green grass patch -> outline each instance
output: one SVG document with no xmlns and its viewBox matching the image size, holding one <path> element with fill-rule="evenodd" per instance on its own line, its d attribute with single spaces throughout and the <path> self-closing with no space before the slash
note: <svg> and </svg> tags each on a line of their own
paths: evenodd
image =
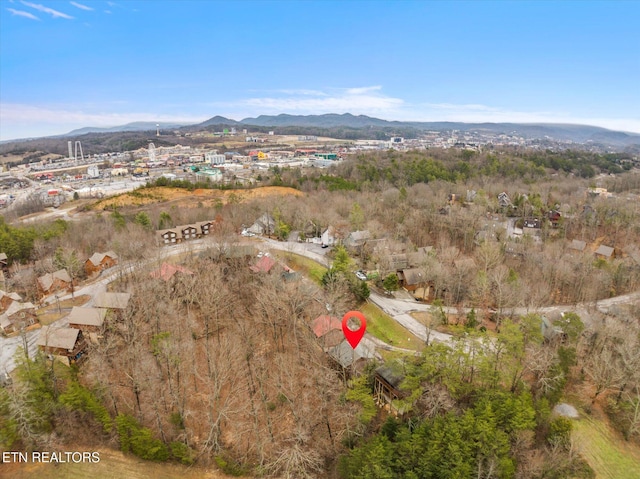
<svg viewBox="0 0 640 479">
<path fill-rule="evenodd" d="M 374 305 L 369 302 L 361 308 L 361 312 L 364 314 L 367 321 L 367 332 L 386 343 L 392 346 L 418 351 L 424 347 L 424 343 L 418 338 L 397 322 Z"/>
<path fill-rule="evenodd" d="M 75 299 L 69 299 L 58 302 L 54 301 L 50 304 L 35 311 L 39 322 L 43 325 L 49 325 L 58 320 L 68 315 L 74 306 L 81 306 L 88 302 L 91 297 L 88 295 L 75 296 Z"/>
<path fill-rule="evenodd" d="M 640 448 L 633 443 L 627 442 L 601 421 L 588 417 L 573 422 L 573 437 L 577 442 L 584 458 L 596 473 L 596 479 L 616 479 L 620 478 L 633 479 L 640 479 Z"/>
<path fill-rule="evenodd" d="M 312 260 L 303 256 L 288 252 L 273 252 L 279 257 L 283 259 L 287 265 L 297 272 L 299 272 L 310 278 L 318 284 L 321 285 L 322 278 L 326 272 L 327 268 Z"/>
</svg>

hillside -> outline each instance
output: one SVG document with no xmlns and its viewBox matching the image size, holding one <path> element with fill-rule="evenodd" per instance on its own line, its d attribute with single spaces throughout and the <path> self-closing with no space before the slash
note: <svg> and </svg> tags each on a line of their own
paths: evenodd
<svg viewBox="0 0 640 479">
<path fill-rule="evenodd" d="M 183 135 L 204 131 L 220 131 L 224 128 L 235 126 L 265 132 L 269 129 L 280 129 L 276 134 L 307 135 L 324 136 L 345 139 L 387 139 L 393 136 L 417 137 L 427 131 L 454 131 L 493 135 L 510 135 L 528 139 L 572 142 L 579 146 L 600 145 L 604 147 L 621 149 L 640 149 L 640 134 L 610 130 L 603 128 L 585 125 L 559 124 L 479 123 L 445 122 L 417 122 L 389 121 L 367 116 L 346 114 L 296 115 L 282 114 L 251 117 L 238 121 L 220 116 L 215 116 L 201 123 L 190 125 L 171 123 L 160 123 L 161 137 L 156 137 L 156 122 L 137 122 L 109 128 L 88 127 L 74 130 L 64 135 L 24 140 L 7 141 L 0 143 L 0 154 L 35 151 L 39 150 L 62 155 L 66 155 L 68 139 L 81 140 L 92 153 L 102 153 L 110 151 L 123 151 L 144 147 L 151 140 L 158 146 L 168 142 L 180 143 L 184 145 L 196 145 L 208 140 Z"/>
</svg>

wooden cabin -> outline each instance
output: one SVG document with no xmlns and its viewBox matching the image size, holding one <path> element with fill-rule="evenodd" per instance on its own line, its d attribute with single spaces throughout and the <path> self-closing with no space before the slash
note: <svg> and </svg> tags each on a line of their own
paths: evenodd
<svg viewBox="0 0 640 479">
<path fill-rule="evenodd" d="M 87 348 L 87 344 L 81 330 L 74 328 L 61 328 L 55 329 L 51 326 L 44 326 L 41 330 L 37 345 L 42 351 L 55 357 L 68 365 L 77 363 L 82 359 L 86 352 Z"/>
</svg>

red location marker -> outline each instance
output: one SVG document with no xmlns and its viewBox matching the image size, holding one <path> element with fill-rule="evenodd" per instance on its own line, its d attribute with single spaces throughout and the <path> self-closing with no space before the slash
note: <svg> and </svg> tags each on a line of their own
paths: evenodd
<svg viewBox="0 0 640 479">
<path fill-rule="evenodd" d="M 348 311 L 344 316 L 342 320 L 342 328 L 344 335 L 346 339 L 353 349 L 355 349 L 363 337 L 365 333 L 366 327 L 366 321 L 364 316 L 361 312 L 357 311 Z M 360 322 L 360 328 L 356 330 L 351 330 L 348 326 L 348 321 L 352 318 L 357 318 Z"/>
</svg>

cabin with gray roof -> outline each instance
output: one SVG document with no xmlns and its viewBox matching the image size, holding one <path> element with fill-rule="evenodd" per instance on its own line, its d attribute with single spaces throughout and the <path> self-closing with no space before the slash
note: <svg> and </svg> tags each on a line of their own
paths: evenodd
<svg viewBox="0 0 640 479">
<path fill-rule="evenodd" d="M 328 354 L 332 361 L 345 372 L 348 370 L 355 371 L 359 371 L 367 360 L 375 358 L 375 351 L 370 348 L 364 341 L 361 341 L 355 349 L 344 339 L 340 344 L 328 350 Z"/>
<path fill-rule="evenodd" d="M 575 240 L 572 240 L 568 247 L 571 251 L 578 252 L 584 252 L 584 251 L 586 247 L 586 242 L 581 240 L 573 239 Z"/>
<path fill-rule="evenodd" d="M 270 215 L 265 213 L 257 219 L 251 227 L 247 228 L 247 232 L 257 235 L 264 235 L 268 236 L 274 233 L 276 226 L 275 219 Z"/>
<path fill-rule="evenodd" d="M 608 260 L 615 258 L 615 249 L 612 247 L 604 245 L 600 245 L 596 250 L 594 253 L 596 257 Z"/>
<path fill-rule="evenodd" d="M 344 241 L 344 245 L 348 248 L 356 248 L 364 245 L 367 241 L 371 239 L 371 233 L 367 230 L 360 230 L 352 232 L 346 237 Z"/>
</svg>

